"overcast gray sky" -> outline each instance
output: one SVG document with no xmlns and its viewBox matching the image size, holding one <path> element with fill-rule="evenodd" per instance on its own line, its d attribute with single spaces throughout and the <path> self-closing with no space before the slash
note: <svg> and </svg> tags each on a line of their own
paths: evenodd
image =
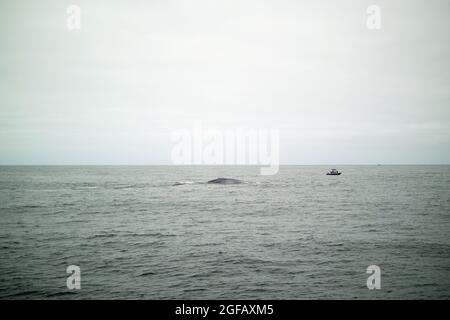
<svg viewBox="0 0 450 320">
<path fill-rule="evenodd" d="M 1 0 L 0 5 L 0 164 L 171 164 L 171 132 L 181 128 L 191 128 L 194 120 L 201 120 L 206 127 L 229 128 L 241 127 L 278 128 L 280 132 L 280 160 L 282 164 L 450 163 L 450 0 L 419 1 L 403 0 L 377 1 L 354 0 L 350 1 L 236 0 L 101 1 L 97 0 L 47 1 Z M 66 9 L 71 3 L 81 7 L 81 31 L 69 31 L 66 26 Z M 366 8 L 374 3 L 381 8 L 381 30 L 368 30 Z"/>
</svg>

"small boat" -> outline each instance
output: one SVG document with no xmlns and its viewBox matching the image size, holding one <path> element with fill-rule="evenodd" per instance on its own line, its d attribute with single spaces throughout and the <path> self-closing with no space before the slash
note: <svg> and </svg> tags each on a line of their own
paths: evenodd
<svg viewBox="0 0 450 320">
<path fill-rule="evenodd" d="M 340 172 L 335 169 L 331 169 L 331 171 L 325 174 L 328 175 L 340 175 L 343 173 L 341 172 Z"/>
</svg>

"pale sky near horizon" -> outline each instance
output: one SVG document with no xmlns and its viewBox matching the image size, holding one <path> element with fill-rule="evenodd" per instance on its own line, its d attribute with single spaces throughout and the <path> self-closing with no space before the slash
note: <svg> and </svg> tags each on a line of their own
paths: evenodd
<svg viewBox="0 0 450 320">
<path fill-rule="evenodd" d="M 201 120 L 205 127 L 225 128 L 278 128 L 280 133 L 280 160 L 282 164 L 450 164 L 450 0 L 337 1 L 251 0 L 227 0 L 111 1 L 101 0 L 41 1 L 1 0 L 0 5 L 0 164 L 171 164 L 171 134 L 174 130 L 192 128 L 194 120 Z M 66 28 L 66 9 L 71 3 L 81 7 L 81 30 L 71 31 Z M 366 27 L 367 7 L 373 3 L 381 8 L 381 30 L 370 30 Z"/>
</svg>

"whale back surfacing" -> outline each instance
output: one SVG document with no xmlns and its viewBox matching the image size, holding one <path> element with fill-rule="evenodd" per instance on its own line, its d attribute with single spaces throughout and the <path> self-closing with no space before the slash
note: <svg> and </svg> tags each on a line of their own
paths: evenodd
<svg viewBox="0 0 450 320">
<path fill-rule="evenodd" d="M 241 180 L 229 178 L 218 178 L 209 181 L 206 183 L 213 184 L 241 184 L 242 182 Z"/>
</svg>

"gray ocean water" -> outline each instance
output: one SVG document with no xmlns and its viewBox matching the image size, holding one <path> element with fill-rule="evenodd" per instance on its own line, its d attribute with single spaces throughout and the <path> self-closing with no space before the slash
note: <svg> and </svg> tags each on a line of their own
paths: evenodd
<svg viewBox="0 0 450 320">
<path fill-rule="evenodd" d="M 342 176 L 326 176 L 327 166 L 282 166 L 275 176 L 260 176 L 258 167 L 176 167 L 172 166 L 62 167 L 0 167 L 0 298 L 7 299 L 204 299 L 379 299 L 450 299 L 450 166 L 341 166 Z M 73 291 L 66 288 L 66 267 L 77 264 L 81 270 L 81 289 Z M 381 269 L 381 290 L 368 290 L 366 267 L 377 264 Z M 211 185 L 204 182 L 218 177 L 238 178 L 246 183 L 236 185 Z"/>
</svg>

